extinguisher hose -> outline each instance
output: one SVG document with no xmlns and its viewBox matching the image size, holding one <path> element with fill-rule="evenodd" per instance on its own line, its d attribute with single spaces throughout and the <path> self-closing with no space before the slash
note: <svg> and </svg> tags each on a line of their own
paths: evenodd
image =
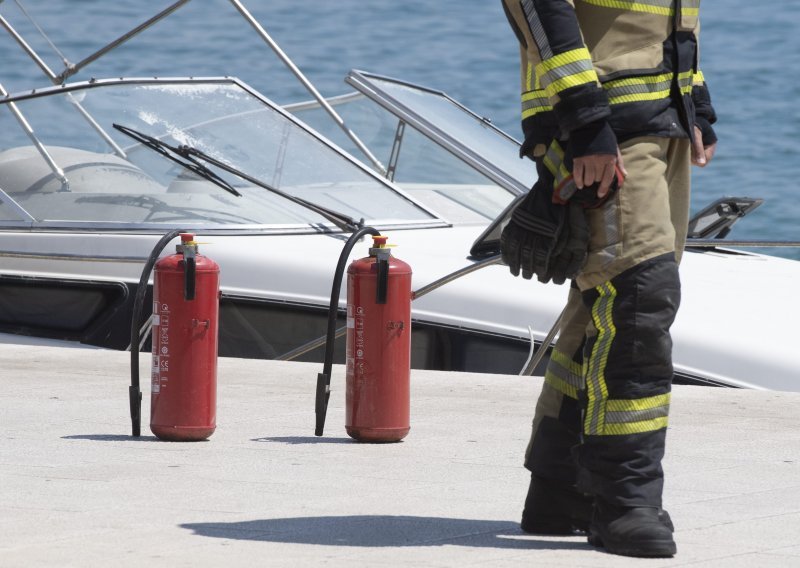
<svg viewBox="0 0 800 568">
<path fill-rule="evenodd" d="M 315 405 L 316 423 L 315 436 L 323 436 L 324 426 L 330 394 L 330 385 L 334 348 L 340 291 L 345 265 L 352 249 L 358 240 L 368 234 L 375 236 L 380 236 L 379 232 L 371 227 L 364 227 L 354 232 L 349 238 L 344 246 L 337 264 L 332 287 L 329 307 L 325 354 L 323 364 L 323 372 L 318 374 L 317 381 Z"/>
<path fill-rule="evenodd" d="M 141 435 L 141 402 L 142 396 L 139 378 L 139 360 L 140 322 L 149 279 L 157 259 L 167 244 L 185 230 L 171 230 L 160 239 L 151 252 L 146 262 L 141 275 L 134 301 L 130 333 L 130 347 L 131 357 L 130 361 L 131 381 L 129 392 L 130 413 L 132 425 L 132 434 L 135 438 Z"/>
</svg>

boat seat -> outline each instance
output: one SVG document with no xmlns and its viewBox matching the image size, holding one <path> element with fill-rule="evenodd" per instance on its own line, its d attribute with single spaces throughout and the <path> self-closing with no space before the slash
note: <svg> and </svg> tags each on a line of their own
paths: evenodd
<svg viewBox="0 0 800 568">
<path fill-rule="evenodd" d="M 165 188 L 131 162 L 112 154 L 97 153 L 69 147 L 48 146 L 47 150 L 55 162 L 64 172 L 69 182 L 69 191 L 81 193 L 117 193 L 136 194 L 165 193 Z M 48 193 L 62 191 L 62 184 L 37 150 L 33 145 L 13 148 L 0 152 L 0 188 L 10 194 Z"/>
</svg>

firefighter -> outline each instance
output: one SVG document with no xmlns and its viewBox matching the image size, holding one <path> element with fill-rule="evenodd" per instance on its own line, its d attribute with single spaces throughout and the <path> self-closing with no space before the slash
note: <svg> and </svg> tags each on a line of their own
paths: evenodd
<svg viewBox="0 0 800 568">
<path fill-rule="evenodd" d="M 673 374 L 670 331 L 680 300 L 679 263 L 688 229 L 690 165 L 705 166 L 713 156 L 717 140 L 712 127 L 716 118 L 698 61 L 699 0 L 503 0 L 503 7 L 521 46 L 523 144 L 520 153 L 535 160 L 540 179 L 515 209 L 501 236 L 501 251 L 513 274 L 546 282 L 572 280 L 558 340 L 552 352 L 537 405 L 525 463 L 532 476 L 520 526 L 528 533 L 588 534 L 589 543 L 620 555 L 666 557 L 676 554 L 670 517 L 662 508 L 663 472 L 662 467 Z"/>
</svg>

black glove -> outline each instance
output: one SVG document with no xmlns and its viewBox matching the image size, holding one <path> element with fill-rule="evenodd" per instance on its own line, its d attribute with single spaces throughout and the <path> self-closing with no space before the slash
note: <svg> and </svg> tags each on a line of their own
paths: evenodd
<svg viewBox="0 0 800 568">
<path fill-rule="evenodd" d="M 544 183 L 537 183 L 513 211 L 509 222 L 503 230 L 500 237 L 502 259 L 509 267 L 512 274 L 517 277 L 522 272 L 523 279 L 531 279 L 535 273 L 540 282 L 547 283 L 552 279 L 554 283 L 561 284 L 578 273 L 586 260 L 589 235 L 585 209 L 578 203 L 557 204 L 552 202 L 552 190 Z"/>
<path fill-rule="evenodd" d="M 534 273 L 541 279 L 546 275 L 551 256 L 564 226 L 564 207 L 552 204 L 551 193 L 543 183 L 537 183 L 513 210 L 509 222 L 503 230 L 500 237 L 502 259 L 509 267 L 512 274 L 519 277 L 520 270 L 524 279 L 531 279 Z"/>
<path fill-rule="evenodd" d="M 565 227 L 561 234 L 561 238 L 552 254 L 547 274 L 555 284 L 563 284 L 565 280 L 574 278 L 582 268 L 586 260 L 588 253 L 589 232 L 585 207 L 579 202 L 570 201 L 565 207 L 566 212 Z"/>
</svg>

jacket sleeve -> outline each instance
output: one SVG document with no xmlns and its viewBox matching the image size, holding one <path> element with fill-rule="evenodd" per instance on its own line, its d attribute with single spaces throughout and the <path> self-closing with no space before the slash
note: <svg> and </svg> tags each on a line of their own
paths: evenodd
<svg viewBox="0 0 800 568">
<path fill-rule="evenodd" d="M 711 102 L 710 93 L 703 74 L 699 67 L 699 35 L 700 27 L 699 23 L 695 31 L 698 48 L 698 63 L 696 66 L 697 70 L 693 77 L 691 94 L 695 109 L 695 123 L 700 129 L 702 133 L 703 143 L 707 146 L 716 142 L 717 137 L 712 126 L 717 120 L 716 114 Z"/>
<path fill-rule="evenodd" d="M 606 119 L 611 115 L 607 96 L 602 88 L 583 39 L 571 0 L 503 0 L 506 14 L 522 46 L 522 107 L 523 129 L 527 144 L 530 136 L 538 140 L 537 132 L 530 132 L 539 124 L 556 124 L 560 136 L 569 138 L 572 153 L 575 157 L 592 154 L 614 154 L 616 150 L 616 139 Z"/>
</svg>

